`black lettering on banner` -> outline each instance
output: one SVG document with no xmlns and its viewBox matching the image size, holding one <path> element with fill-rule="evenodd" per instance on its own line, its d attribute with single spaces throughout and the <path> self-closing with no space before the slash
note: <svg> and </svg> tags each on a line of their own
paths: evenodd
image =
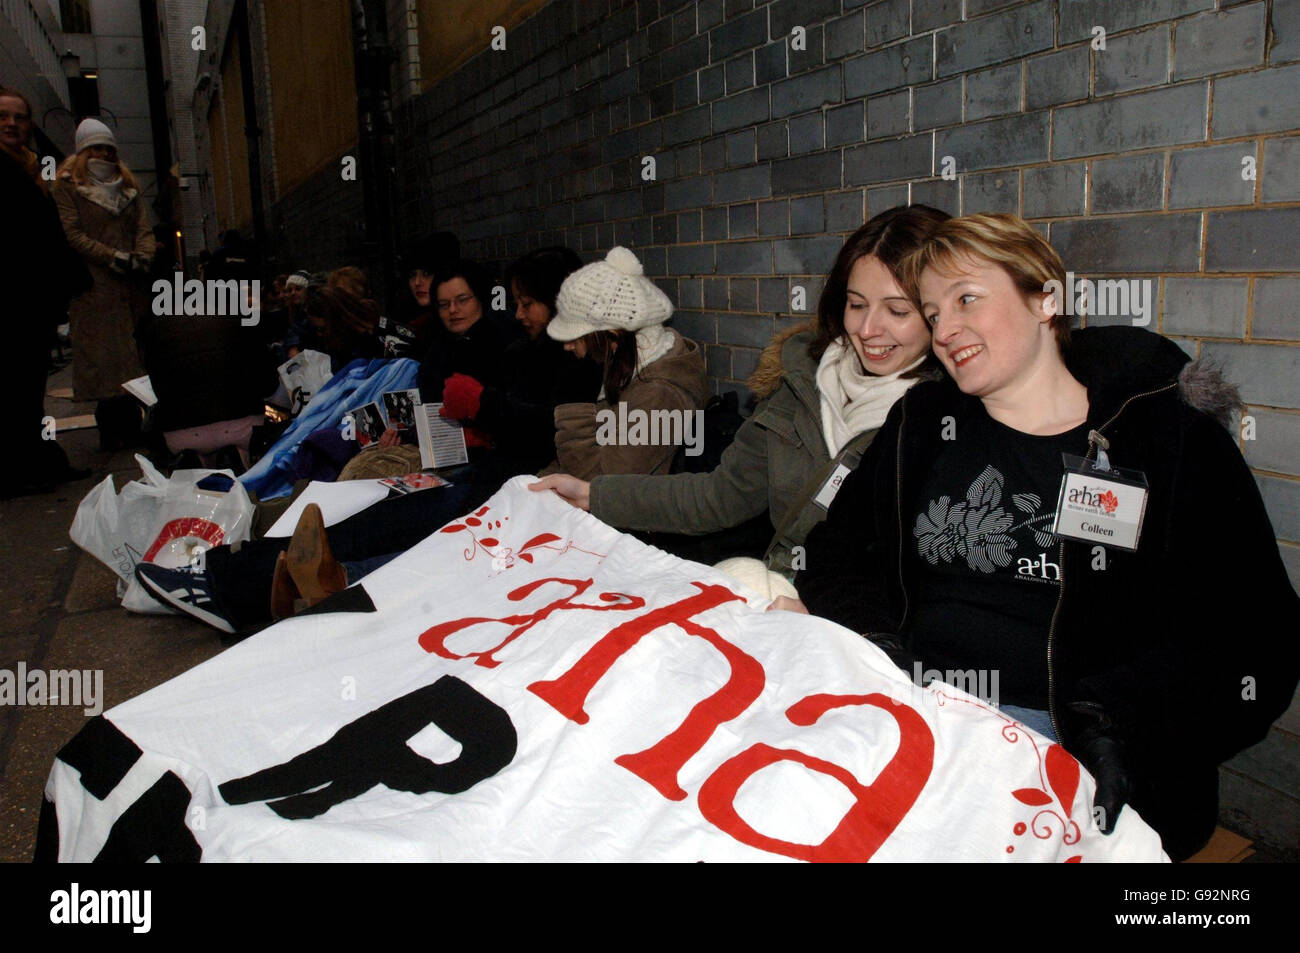
<svg viewBox="0 0 1300 953">
<path fill-rule="evenodd" d="M 310 819 L 381 784 L 393 790 L 421 794 L 432 792 L 457 794 L 496 774 L 514 758 L 518 738 L 506 711 L 454 676 L 444 676 L 437 681 L 391 701 L 342 727 L 328 741 L 283 763 L 219 785 L 220 795 L 231 805 L 267 800 L 269 808 L 286 819 Z M 406 742 L 432 722 L 463 747 L 458 759 L 446 764 L 435 763 L 413 751 Z"/>
<path fill-rule="evenodd" d="M 79 772 L 82 786 L 99 800 L 106 798 L 141 756 L 141 750 L 134 742 L 100 714 L 93 718 L 59 751 L 57 758 Z"/>
<path fill-rule="evenodd" d="M 163 862 L 199 862 L 202 850 L 186 823 L 186 812 L 193 795 L 180 777 L 169 771 L 116 819 L 105 843 L 96 857 L 95 862 L 127 864 L 144 863 L 155 855 Z"/>
<path fill-rule="evenodd" d="M 169 771 L 116 819 L 96 860 L 117 863 L 140 863 L 156 856 L 164 862 L 199 861 L 202 851 L 184 820 L 192 796 L 184 781 Z M 108 796 L 142 755 L 141 748 L 103 716 L 96 716 L 59 751 L 58 758 L 80 773 L 82 787 L 101 801 Z M 56 809 L 51 801 L 42 804 L 34 861 L 57 862 L 60 836 Z"/>
<path fill-rule="evenodd" d="M 58 863 L 59 833 L 57 811 L 54 802 L 47 798 L 43 798 L 38 824 L 36 842 L 32 863 Z"/>
</svg>

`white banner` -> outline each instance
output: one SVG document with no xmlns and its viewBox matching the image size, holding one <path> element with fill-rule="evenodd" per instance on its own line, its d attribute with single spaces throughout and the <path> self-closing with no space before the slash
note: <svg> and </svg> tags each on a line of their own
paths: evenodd
<svg viewBox="0 0 1300 953">
<path fill-rule="evenodd" d="M 1109 837 L 1091 827 L 1092 779 L 1063 751 L 983 702 L 945 684 L 918 690 L 874 645 L 826 620 L 775 611 L 715 571 L 648 547 L 515 478 L 473 515 L 453 522 L 343 595 L 269 629 L 91 722 L 61 753 L 49 778 L 42 835 L 63 860 L 559 860 L 1150 861 L 1163 859 L 1158 836 L 1127 806 Z"/>
</svg>

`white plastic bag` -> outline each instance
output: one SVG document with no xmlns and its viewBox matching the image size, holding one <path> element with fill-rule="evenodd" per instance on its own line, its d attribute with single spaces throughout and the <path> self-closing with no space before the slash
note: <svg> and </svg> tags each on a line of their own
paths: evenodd
<svg viewBox="0 0 1300 953">
<path fill-rule="evenodd" d="M 69 534 L 74 542 L 118 574 L 123 608 L 141 613 L 163 613 L 170 611 L 150 596 L 135 579 L 134 570 L 139 562 L 151 562 L 172 569 L 197 562 L 210 546 L 234 543 L 249 538 L 254 507 L 243 487 L 229 470 L 178 470 L 168 479 L 141 455 L 134 456 L 144 476 L 125 485 L 119 494 L 115 491 L 111 475 L 93 488 L 79 505 Z"/>
<path fill-rule="evenodd" d="M 278 371 L 281 383 L 289 399 L 291 414 L 296 417 L 317 392 L 332 378 L 331 363 L 329 355 L 308 349 L 303 351 L 279 366 Z"/>
</svg>

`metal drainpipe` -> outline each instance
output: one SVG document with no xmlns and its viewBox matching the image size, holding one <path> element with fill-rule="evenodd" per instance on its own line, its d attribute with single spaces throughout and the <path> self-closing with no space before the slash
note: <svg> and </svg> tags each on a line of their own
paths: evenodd
<svg viewBox="0 0 1300 953">
<path fill-rule="evenodd" d="M 262 276 L 267 255 L 265 210 L 263 198 L 261 169 L 260 136 L 253 70 L 252 51 L 248 18 L 248 10 L 246 0 L 239 0 L 235 8 L 233 18 L 238 38 L 242 96 L 245 120 L 245 134 L 247 143 L 250 201 L 253 223 L 257 274 Z"/>
<path fill-rule="evenodd" d="M 391 109 L 391 86 L 390 69 L 394 54 L 387 37 L 387 17 L 384 0 L 352 0 L 353 22 L 354 72 L 357 95 L 359 150 L 359 175 L 363 189 L 364 241 L 366 257 L 380 266 L 385 314 L 394 314 L 396 305 L 396 251 L 393 224 L 393 191 L 395 186 L 394 137 Z"/>
</svg>

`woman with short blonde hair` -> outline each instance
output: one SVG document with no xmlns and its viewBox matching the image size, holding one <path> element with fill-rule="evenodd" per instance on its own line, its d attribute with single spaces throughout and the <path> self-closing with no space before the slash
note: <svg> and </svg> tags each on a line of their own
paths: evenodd
<svg viewBox="0 0 1300 953">
<path fill-rule="evenodd" d="M 1259 490 L 1228 428 L 1240 401 L 1230 383 L 1158 334 L 1131 327 L 1084 328 L 1068 336 L 1059 301 L 1044 284 L 1064 277 L 1059 258 L 1028 223 L 1011 215 L 972 215 L 940 224 L 905 267 L 948 379 L 917 384 L 895 404 L 861 467 L 846 479 L 826 521 L 807 538 L 807 569 L 796 582 L 807 609 L 862 633 L 919 681 L 925 672 L 996 674 L 1001 717 L 1059 743 L 1088 769 L 1095 785 L 1091 820 L 1109 834 L 1128 803 L 1160 834 L 1169 857 L 1182 860 L 1205 844 L 1217 823 L 1217 765 L 1262 738 L 1290 702 L 1300 668 L 1296 638 L 1268 624 L 1300 614 Z M 1243 624 L 1242 585 L 1256 624 Z"/>
</svg>

